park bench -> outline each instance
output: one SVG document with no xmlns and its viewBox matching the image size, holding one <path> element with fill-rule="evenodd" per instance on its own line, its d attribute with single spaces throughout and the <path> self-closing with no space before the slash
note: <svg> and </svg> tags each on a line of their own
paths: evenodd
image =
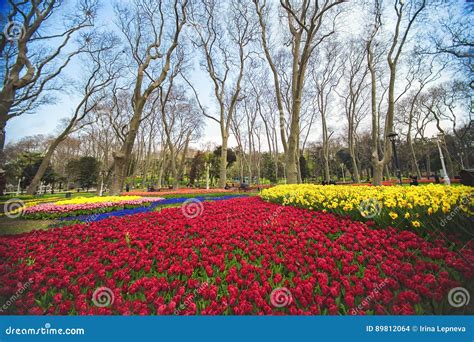
<svg viewBox="0 0 474 342">
<path fill-rule="evenodd" d="M 168 191 L 174 188 L 171 186 L 167 187 L 165 187 L 155 188 L 151 187 L 147 188 L 147 192 L 155 192 Z"/>
<path fill-rule="evenodd" d="M 249 186 L 248 184 L 240 184 L 239 188 L 238 186 L 238 191 L 240 192 L 255 191 L 253 190 L 260 191 L 263 189 L 272 187 L 274 185 L 261 185 L 261 184 Z"/>
</svg>

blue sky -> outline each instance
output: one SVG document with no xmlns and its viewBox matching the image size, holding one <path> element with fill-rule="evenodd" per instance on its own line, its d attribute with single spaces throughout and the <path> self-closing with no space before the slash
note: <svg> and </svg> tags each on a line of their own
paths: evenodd
<svg viewBox="0 0 474 342">
<path fill-rule="evenodd" d="M 37 134 L 53 134 L 58 131 L 58 125 L 61 119 L 69 116 L 79 101 L 78 97 L 74 94 L 69 93 L 57 93 L 57 103 L 39 107 L 34 114 L 29 114 L 14 118 L 9 121 L 7 125 L 7 135 L 6 139 L 7 143 L 16 141 L 24 137 Z M 207 75 L 196 65 L 191 74 L 191 79 L 199 94 L 201 102 L 212 111 L 214 104 L 210 97 L 211 91 L 210 82 Z M 200 146 L 208 142 L 219 143 L 221 139 L 218 124 L 211 120 L 207 119 L 205 121 L 206 126 L 203 134 L 203 138 L 197 146 Z M 111 3 L 102 1 L 102 4 L 98 14 L 98 24 L 110 27 L 113 25 L 113 9 Z M 66 77 L 74 79 L 81 75 L 80 65 L 77 60 L 75 62 L 71 62 L 64 73 Z M 7 6 L 5 0 L 0 0 L 2 13 L 5 13 Z M 75 3 L 70 1 L 68 3 Z"/>
<path fill-rule="evenodd" d="M 58 102 L 55 104 L 39 107 L 35 114 L 29 115 L 24 115 L 10 120 L 7 126 L 7 143 L 18 140 L 26 136 L 38 134 L 53 134 L 57 131 L 59 122 L 63 118 L 68 117 L 79 100 L 76 96 L 67 93 L 63 93 L 58 95 Z M 211 114 L 215 109 L 215 105 L 210 96 L 212 91 L 211 84 L 207 74 L 201 70 L 196 64 L 194 69 L 191 73 L 191 80 L 199 93 L 201 102 L 210 109 Z M 213 120 L 205 119 L 205 129 L 199 143 L 194 146 L 201 147 L 210 142 L 219 144 L 221 140 L 219 127 Z M 101 1 L 102 6 L 99 12 L 98 20 L 98 24 L 109 27 L 113 27 L 113 10 L 111 1 Z M 353 34 L 357 26 L 356 21 L 360 17 L 351 12 L 345 18 L 342 28 L 343 34 Z M 70 64 L 65 73 L 68 78 L 76 78 L 81 75 L 81 70 L 78 62 Z M 313 127 L 310 140 L 316 140 L 320 134 L 319 121 L 318 118 Z M 0 8 L 2 13 L 5 13 L 6 5 L 6 0 L 0 0 Z M 330 124 L 338 125 L 342 125 L 344 120 L 336 120 Z M 230 146 L 236 146 L 235 140 L 231 135 L 230 142 Z M 70 6 L 74 4 L 75 0 L 64 1 Z M 61 23 L 57 19 L 55 23 Z M 265 138 L 261 141 L 265 143 Z"/>
</svg>

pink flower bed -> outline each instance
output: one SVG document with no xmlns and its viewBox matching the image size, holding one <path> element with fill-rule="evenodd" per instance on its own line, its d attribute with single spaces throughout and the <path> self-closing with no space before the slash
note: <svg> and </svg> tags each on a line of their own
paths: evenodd
<svg viewBox="0 0 474 342">
<path fill-rule="evenodd" d="M 94 210 L 98 209 L 111 207 L 136 206 L 157 202 L 163 200 L 163 198 L 155 197 L 143 197 L 143 198 L 131 200 L 127 200 L 104 202 L 77 204 L 58 205 L 51 203 L 40 204 L 33 206 L 25 208 L 23 212 L 26 215 L 45 213 L 52 214 L 54 213 L 59 214 L 67 213 L 75 211 L 79 211 Z"/>
</svg>

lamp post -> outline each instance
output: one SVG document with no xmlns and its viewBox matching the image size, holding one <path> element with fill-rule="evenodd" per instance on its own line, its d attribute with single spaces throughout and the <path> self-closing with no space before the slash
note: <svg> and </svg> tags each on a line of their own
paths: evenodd
<svg viewBox="0 0 474 342">
<path fill-rule="evenodd" d="M 206 188 L 208 191 L 209 187 L 209 175 L 211 164 L 207 162 L 205 163 L 206 173 Z"/>
<path fill-rule="evenodd" d="M 345 178 L 344 167 L 344 163 L 341 163 L 340 166 L 342 171 L 343 183 L 345 183 Z"/>
<path fill-rule="evenodd" d="M 104 180 L 106 172 L 106 171 L 103 170 L 100 172 L 101 176 L 101 184 L 100 189 L 99 196 L 103 196 L 104 188 Z"/>
<path fill-rule="evenodd" d="M 444 138 L 443 137 L 442 134 L 439 134 L 436 140 L 437 142 L 437 146 L 439 151 L 440 157 L 440 159 L 444 175 L 444 181 L 446 185 L 451 185 L 450 180 L 448 175 L 447 172 L 444 160 L 444 158 L 440 144 L 440 139 Z"/>
<path fill-rule="evenodd" d="M 21 182 L 24 181 L 25 177 L 19 177 L 18 180 L 17 192 L 16 193 L 17 196 L 20 195 L 21 189 Z"/>
<path fill-rule="evenodd" d="M 463 158 L 464 153 L 461 151 L 462 152 L 458 152 L 457 155 L 459 156 L 461 164 L 461 168 L 464 169 L 464 165 Z"/>
<path fill-rule="evenodd" d="M 388 138 L 389 138 L 392 144 L 393 154 L 394 152 L 394 158 L 396 170 L 396 174 L 399 181 L 400 185 L 402 185 L 402 179 L 400 170 L 398 157 L 396 149 L 396 140 L 398 136 L 398 134 L 394 132 L 392 132 L 388 134 Z"/>
</svg>

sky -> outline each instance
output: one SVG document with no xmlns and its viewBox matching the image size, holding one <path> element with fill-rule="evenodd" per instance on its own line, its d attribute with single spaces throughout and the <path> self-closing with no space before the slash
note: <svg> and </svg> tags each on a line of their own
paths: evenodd
<svg viewBox="0 0 474 342">
<path fill-rule="evenodd" d="M 59 124 L 61 119 L 69 117 L 78 100 L 77 96 L 73 94 L 59 94 L 57 104 L 41 106 L 36 113 L 19 116 L 12 119 L 8 122 L 7 129 L 7 143 L 17 141 L 24 137 L 38 134 L 42 134 L 46 135 L 58 132 Z M 204 73 L 198 70 L 192 73 L 191 79 L 199 94 L 201 102 L 207 107 L 212 108 L 213 104 L 209 96 L 210 90 L 209 84 Z M 206 119 L 206 126 L 203 135 L 202 143 L 197 145 L 204 145 L 204 142 L 220 143 L 220 133 L 219 126 L 214 121 Z M 77 67 L 71 67 L 69 72 L 74 73 L 75 71 L 79 72 Z M 235 144 L 235 141 L 232 137 L 231 144 Z"/>
<path fill-rule="evenodd" d="M 58 94 L 58 103 L 39 107 L 36 113 L 20 116 L 9 121 L 7 125 L 7 143 L 17 141 L 24 137 L 37 134 L 55 134 L 58 130 L 58 125 L 61 119 L 69 116 L 79 99 L 74 94 L 68 93 Z M 215 105 L 211 97 L 212 90 L 211 83 L 207 74 L 196 65 L 191 73 L 191 81 L 196 88 L 202 103 L 213 112 Z M 221 140 L 219 127 L 217 123 L 209 119 L 205 119 L 205 129 L 199 142 L 193 146 L 199 148 L 210 142 L 219 146 Z M 99 11 L 98 24 L 108 26 L 113 25 L 113 9 L 110 1 L 102 1 L 102 6 Z M 76 78 L 81 75 L 81 71 L 79 63 L 77 61 L 70 64 L 65 72 L 65 76 L 72 78 Z M 351 17 L 348 17 L 349 20 L 344 20 L 343 31 L 350 35 L 355 28 L 355 24 L 351 21 Z M 310 140 L 315 140 L 319 139 L 321 131 L 318 118 L 313 128 Z M 332 120 L 331 124 L 335 127 L 341 127 L 343 121 Z M 4 14 L 5 8 L 5 0 L 0 0 L 0 8 Z M 235 138 L 231 135 L 229 143 L 231 147 L 236 145 Z M 261 140 L 266 143 L 266 138 Z M 71 5 L 75 1 L 69 1 Z"/>
<path fill-rule="evenodd" d="M 75 94 L 61 93 L 56 95 L 57 99 L 56 103 L 39 107 L 34 114 L 23 115 L 10 120 L 7 125 L 7 131 L 6 142 L 8 143 L 17 141 L 24 137 L 39 134 L 49 135 L 58 132 L 60 120 L 69 117 L 79 100 Z M 204 106 L 212 110 L 215 106 L 210 96 L 212 90 L 209 78 L 206 73 L 200 70 L 199 66 L 196 66 L 190 74 L 190 79 L 199 94 L 199 97 Z M 221 140 L 220 129 L 217 123 L 209 119 L 205 119 L 205 128 L 200 141 L 193 145 L 198 148 L 210 142 L 214 144 L 219 144 Z M 98 24 L 108 26 L 113 25 L 113 9 L 110 1 L 102 1 L 100 9 L 98 13 Z M 65 76 L 69 78 L 75 78 L 81 74 L 80 64 L 77 60 L 70 63 L 65 71 Z M 6 10 L 6 0 L 0 0 L 0 8 L 4 14 Z M 230 137 L 230 146 L 235 146 L 236 144 L 234 137 Z"/>
</svg>

